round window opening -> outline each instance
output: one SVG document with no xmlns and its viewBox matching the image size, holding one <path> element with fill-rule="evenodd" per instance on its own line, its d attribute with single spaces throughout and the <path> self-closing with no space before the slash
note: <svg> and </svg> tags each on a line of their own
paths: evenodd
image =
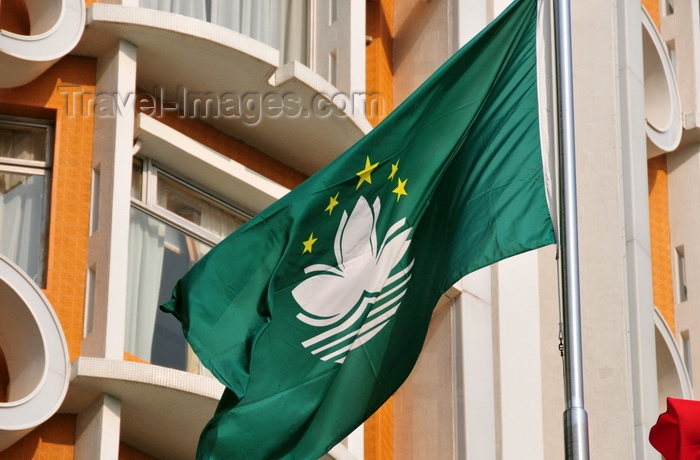
<svg viewBox="0 0 700 460">
<path fill-rule="evenodd" d="M 29 397 L 40 388 L 46 371 L 46 353 L 43 338 L 36 319 L 21 297 L 4 281 L 0 279 L 0 316 L 3 320 L 0 329 L 0 348 L 3 352 L 3 356 L 6 372 L 6 401 L 0 401 L 0 403 L 11 404 L 17 403 Z M 3 385 L 3 367 L 0 363 L 0 389 Z"/>
</svg>

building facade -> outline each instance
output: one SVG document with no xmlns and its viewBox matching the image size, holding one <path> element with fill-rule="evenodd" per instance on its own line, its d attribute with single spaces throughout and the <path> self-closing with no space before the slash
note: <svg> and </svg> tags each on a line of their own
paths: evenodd
<svg viewBox="0 0 700 460">
<path fill-rule="evenodd" d="M 222 238 L 314 173 L 366 134 L 450 56 L 508 6 L 509 0 L 0 0 L 0 434 L 0 459 L 33 458 L 113 459 L 193 458 L 199 434 L 215 408 L 223 387 L 202 367 L 181 335 L 179 323 L 157 309 L 182 274 Z M 696 288 L 700 275 L 700 114 L 700 10 L 692 0 L 591 0 L 572 4 L 575 106 L 585 392 L 592 458 L 658 459 L 647 437 L 668 396 L 698 399 L 700 318 Z M 469 275 L 444 295 L 435 310 L 423 353 L 407 382 L 373 417 L 326 456 L 339 459 L 562 459 L 564 396 L 556 248 L 550 247 L 512 258 Z"/>
</svg>

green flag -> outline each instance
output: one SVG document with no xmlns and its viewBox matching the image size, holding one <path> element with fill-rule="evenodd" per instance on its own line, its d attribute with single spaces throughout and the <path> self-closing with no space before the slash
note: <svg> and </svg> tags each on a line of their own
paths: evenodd
<svg viewBox="0 0 700 460">
<path fill-rule="evenodd" d="M 553 231 L 546 201 L 539 133 L 535 43 L 537 15 L 537 0 L 516 0 L 504 13 L 447 62 L 381 124 L 320 172 L 265 210 L 210 251 L 176 286 L 172 301 L 161 307 L 181 320 L 185 335 L 204 365 L 227 387 L 220 403 L 199 441 L 198 458 L 317 459 L 351 432 L 387 400 L 409 375 L 423 344 L 434 307 L 442 293 L 467 273 L 519 253 L 553 243 Z"/>
</svg>

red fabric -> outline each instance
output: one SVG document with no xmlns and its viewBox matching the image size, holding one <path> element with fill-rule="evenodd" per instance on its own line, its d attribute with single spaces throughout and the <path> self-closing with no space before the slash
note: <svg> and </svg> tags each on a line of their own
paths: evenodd
<svg viewBox="0 0 700 460">
<path fill-rule="evenodd" d="M 650 429 L 649 440 L 651 445 L 661 453 L 666 460 L 700 460 L 700 401 L 667 398 L 667 411 L 659 416 L 657 423 Z"/>
</svg>

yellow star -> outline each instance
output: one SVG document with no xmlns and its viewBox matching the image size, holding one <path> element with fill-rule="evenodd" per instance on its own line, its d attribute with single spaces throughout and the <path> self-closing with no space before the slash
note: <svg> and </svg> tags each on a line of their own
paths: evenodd
<svg viewBox="0 0 700 460">
<path fill-rule="evenodd" d="M 303 242 L 304 248 L 302 254 L 309 253 L 311 253 L 313 244 L 319 239 L 314 237 L 313 231 L 308 240 L 307 240 Z"/>
<path fill-rule="evenodd" d="M 324 210 L 329 212 L 329 215 L 331 215 L 333 210 L 335 206 L 337 206 L 339 203 L 337 199 L 339 195 L 339 191 L 334 197 L 330 197 L 330 202 L 326 209 Z"/>
<path fill-rule="evenodd" d="M 393 179 L 395 175 L 398 171 L 399 160 L 398 159 L 396 163 L 391 165 L 392 170 L 388 178 L 389 180 L 393 180 Z"/>
<path fill-rule="evenodd" d="M 357 173 L 356 173 L 360 178 L 356 189 L 359 189 L 360 185 L 364 182 L 371 184 L 371 172 L 377 167 L 379 163 L 371 164 L 369 157 L 368 155 L 366 159 L 366 164 L 364 169 Z"/>
<path fill-rule="evenodd" d="M 405 186 L 408 180 L 408 179 L 402 181 L 399 177 L 398 179 L 398 186 L 391 192 L 397 194 L 397 202 L 399 201 L 401 196 L 403 195 L 407 196 L 407 192 L 405 190 Z"/>
</svg>

